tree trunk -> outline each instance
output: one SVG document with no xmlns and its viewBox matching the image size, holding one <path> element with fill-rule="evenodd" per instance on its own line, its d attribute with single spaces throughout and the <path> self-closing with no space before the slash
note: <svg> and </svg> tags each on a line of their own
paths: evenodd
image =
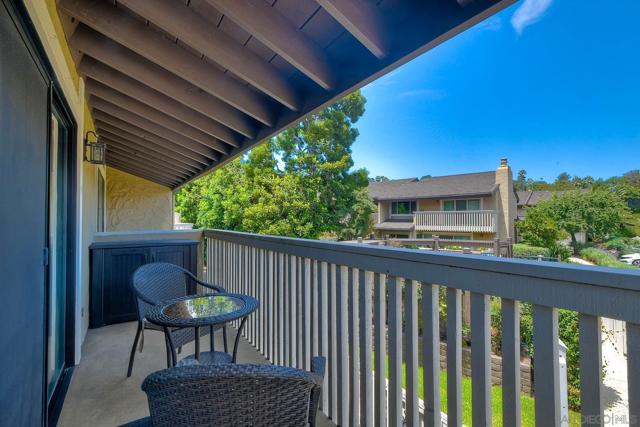
<svg viewBox="0 0 640 427">
<path fill-rule="evenodd" d="M 571 237 L 571 245 L 573 249 L 573 253 L 576 254 L 577 250 L 577 240 L 576 236 L 574 232 L 572 232 L 570 233 Z"/>
</svg>

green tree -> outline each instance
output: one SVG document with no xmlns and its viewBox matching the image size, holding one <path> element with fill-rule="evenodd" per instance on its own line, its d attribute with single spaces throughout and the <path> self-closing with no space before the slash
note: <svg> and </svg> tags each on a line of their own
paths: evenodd
<svg viewBox="0 0 640 427">
<path fill-rule="evenodd" d="M 573 188 L 572 181 L 572 176 L 566 172 L 561 172 L 557 177 L 554 183 L 553 184 L 555 188 L 553 189 L 558 190 L 568 190 Z"/>
<path fill-rule="evenodd" d="M 632 170 L 627 172 L 623 174 L 623 179 L 628 182 L 629 185 L 637 187 L 640 187 L 640 169 L 635 169 L 637 170 Z"/>
<path fill-rule="evenodd" d="M 548 208 L 543 203 L 527 208 L 525 219 L 518 222 L 517 226 L 524 241 L 533 246 L 538 246 L 546 248 L 551 248 L 555 246 L 558 240 L 562 239 L 566 236 L 566 232 L 562 230 L 556 222 L 551 216 Z"/>
<path fill-rule="evenodd" d="M 519 227 L 525 240 L 530 239 L 531 244 L 541 244 L 546 247 L 553 248 L 549 245 L 553 235 L 554 226 L 570 235 L 574 248 L 577 244 L 576 233 L 585 232 L 595 241 L 602 241 L 609 235 L 614 233 L 620 229 L 625 218 L 629 212 L 624 199 L 619 193 L 605 188 L 588 191 L 569 191 L 561 195 L 540 203 L 534 207 L 528 209 L 525 219 Z"/>
<path fill-rule="evenodd" d="M 556 195 L 551 199 L 543 202 L 539 204 L 540 208 L 547 211 L 547 213 L 555 222 L 560 228 L 570 235 L 573 246 L 577 246 L 577 241 L 576 234 L 580 232 L 585 231 L 586 227 L 585 214 L 585 199 L 582 193 L 574 191 L 564 193 L 561 197 Z"/>
<path fill-rule="evenodd" d="M 283 132 L 274 139 L 254 148 L 245 156 L 232 162 L 187 186 L 176 195 L 176 209 L 185 219 L 195 223 L 196 227 L 209 227 L 268 234 L 313 238 L 327 234 L 350 239 L 370 232 L 370 217 L 376 208 L 366 194 L 369 174 L 363 169 L 352 170 L 351 146 L 359 134 L 354 125 L 364 112 L 365 98 L 357 91 Z"/>
<path fill-rule="evenodd" d="M 587 189 L 593 187 L 596 181 L 595 181 L 593 177 L 589 176 L 581 177 L 575 176 L 571 179 L 571 183 L 574 188 L 581 189 Z"/>
<path fill-rule="evenodd" d="M 516 190 L 520 191 L 524 191 L 527 190 L 527 171 L 523 169 L 522 169 L 518 172 L 516 181 L 514 184 L 516 188 Z"/>
<path fill-rule="evenodd" d="M 583 200 L 583 214 L 585 225 L 585 230 L 592 239 L 596 241 L 602 241 L 609 235 L 619 231 L 625 218 L 630 212 L 627 206 L 625 198 L 618 193 L 607 189 L 595 190 L 585 193 L 581 193 Z"/>
</svg>

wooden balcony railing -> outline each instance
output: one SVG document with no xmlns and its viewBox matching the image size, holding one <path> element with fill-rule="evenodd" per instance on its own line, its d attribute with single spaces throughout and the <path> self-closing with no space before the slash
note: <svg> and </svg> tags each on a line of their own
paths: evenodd
<svg viewBox="0 0 640 427">
<path fill-rule="evenodd" d="M 244 332 L 248 340 L 273 363 L 308 368 L 311 356 L 324 355 L 328 361 L 320 408 L 339 425 L 362 426 L 419 426 L 423 418 L 426 426 L 441 426 L 439 288 L 446 288 L 447 384 L 447 426 L 462 426 L 462 325 L 461 318 L 462 290 L 471 292 L 472 425 L 492 426 L 490 296 L 502 297 L 502 414 L 504 426 L 520 426 L 520 302 L 533 304 L 535 360 L 535 418 L 537 427 L 568 425 L 561 419 L 558 356 L 558 308 L 579 311 L 580 373 L 583 425 L 602 425 L 603 413 L 601 335 L 601 317 L 626 321 L 628 358 L 628 402 L 631 421 L 640 414 L 640 272 L 542 262 L 296 239 L 206 229 L 206 280 L 224 285 L 229 291 L 254 295 L 260 302 L 260 308 L 250 319 Z M 422 346 L 424 412 L 419 413 L 419 341 Z M 422 313 L 422 341 L 418 339 L 418 312 Z M 406 366 L 406 387 L 403 391 L 403 362 Z M 385 372 L 388 359 L 388 377 L 376 374 Z"/>
<path fill-rule="evenodd" d="M 461 232 L 496 232 L 496 215 L 494 210 L 480 210 L 478 211 L 419 211 L 414 213 L 414 222 L 416 231 Z"/>
</svg>

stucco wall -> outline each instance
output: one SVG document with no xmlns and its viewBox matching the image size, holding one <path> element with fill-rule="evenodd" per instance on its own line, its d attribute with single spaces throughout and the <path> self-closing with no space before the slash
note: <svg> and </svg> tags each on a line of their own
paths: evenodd
<svg viewBox="0 0 640 427">
<path fill-rule="evenodd" d="M 420 199 L 422 200 L 418 200 L 418 210 L 421 211 L 440 211 L 441 209 L 441 204 L 440 200 L 434 199 Z"/>
<path fill-rule="evenodd" d="M 387 201 L 380 201 L 378 204 L 378 222 L 381 223 L 386 221 L 389 217 L 389 202 Z"/>
<path fill-rule="evenodd" d="M 107 222 L 106 227 L 107 231 L 148 230 L 167 230 L 173 228 L 172 210 L 172 191 L 168 188 L 113 168 L 107 168 Z"/>
<path fill-rule="evenodd" d="M 83 162 L 83 170 L 82 227 L 82 264 L 81 268 L 83 289 L 89 290 L 89 277 L 90 273 L 89 256 L 89 247 L 93 240 L 98 228 L 98 173 L 101 173 L 96 166 L 87 162 Z M 89 324 L 89 292 L 87 291 L 82 293 L 80 301 L 81 317 L 82 321 L 81 330 L 83 340 Z"/>
</svg>

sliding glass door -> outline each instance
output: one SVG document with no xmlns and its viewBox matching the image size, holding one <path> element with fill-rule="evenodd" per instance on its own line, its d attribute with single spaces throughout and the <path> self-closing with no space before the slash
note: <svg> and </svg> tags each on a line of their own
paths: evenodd
<svg viewBox="0 0 640 427">
<path fill-rule="evenodd" d="M 47 396 L 50 401 L 60 381 L 66 362 L 65 352 L 66 347 L 66 314 L 67 304 L 72 302 L 67 301 L 67 252 L 67 236 L 68 188 L 69 166 L 68 162 L 69 136 L 69 129 L 54 107 L 50 120 L 51 124 L 49 155 L 49 245 L 48 300 L 47 319 Z"/>
</svg>

